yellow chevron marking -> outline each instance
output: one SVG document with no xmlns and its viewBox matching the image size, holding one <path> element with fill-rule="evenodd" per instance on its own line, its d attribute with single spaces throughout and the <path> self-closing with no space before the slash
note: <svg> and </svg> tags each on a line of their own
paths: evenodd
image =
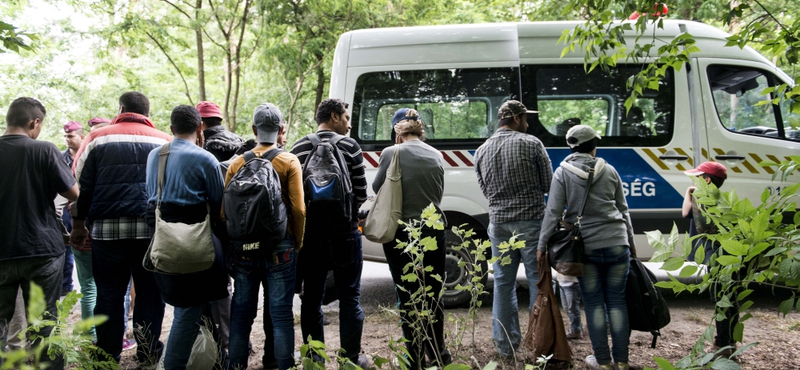
<svg viewBox="0 0 800 370">
<path fill-rule="evenodd" d="M 743 161 L 742 162 L 743 166 L 747 168 L 751 173 L 757 174 L 760 172 L 755 168 L 746 160 L 745 160 Z"/>
<path fill-rule="evenodd" d="M 749 153 L 749 154 L 753 159 L 755 161 L 758 163 L 762 162 L 762 160 L 760 156 L 754 153 Z M 760 167 L 762 168 L 769 174 L 774 174 L 774 170 L 772 168 L 768 167 Z"/>
<path fill-rule="evenodd" d="M 694 168 L 693 159 L 690 155 L 689 155 L 681 148 L 675 148 L 675 151 L 680 154 L 682 155 L 686 155 L 688 158 L 688 163 L 691 168 Z"/>
<path fill-rule="evenodd" d="M 709 156 L 708 158 L 708 153 L 706 149 L 704 148 L 702 148 L 701 153 L 702 151 L 702 155 L 704 159 L 708 160 Z"/>
<path fill-rule="evenodd" d="M 659 167 L 663 170 L 669 170 L 670 168 L 665 164 L 661 160 L 652 150 L 648 149 L 642 149 L 644 153 L 646 153 L 655 163 L 659 165 Z"/>
</svg>

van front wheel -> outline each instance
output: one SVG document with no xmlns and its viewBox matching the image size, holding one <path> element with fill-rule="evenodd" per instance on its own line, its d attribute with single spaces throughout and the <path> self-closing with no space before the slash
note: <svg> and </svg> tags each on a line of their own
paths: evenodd
<svg viewBox="0 0 800 370">
<path fill-rule="evenodd" d="M 444 287 L 445 291 L 442 300 L 444 306 L 450 308 L 462 306 L 470 302 L 472 294 L 469 290 L 456 291 L 456 285 L 467 286 L 471 280 L 475 262 L 472 254 L 468 251 L 463 249 L 459 250 L 453 249 L 453 246 L 458 246 L 461 242 L 459 238 L 449 230 L 446 230 L 446 249 L 445 266 Z M 481 271 L 485 272 L 489 269 L 486 260 L 480 262 L 481 267 Z M 489 275 L 485 273 L 480 282 L 485 286 Z M 462 261 L 466 262 L 461 268 L 459 265 Z"/>
</svg>

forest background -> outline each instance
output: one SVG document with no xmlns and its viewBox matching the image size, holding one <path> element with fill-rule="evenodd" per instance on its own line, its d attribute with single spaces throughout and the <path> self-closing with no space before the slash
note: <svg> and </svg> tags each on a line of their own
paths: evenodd
<svg viewBox="0 0 800 370">
<path fill-rule="evenodd" d="M 151 120 L 167 133 L 171 109 L 180 104 L 193 105 L 202 100 L 214 101 L 221 106 L 227 127 L 246 138 L 251 137 L 250 122 L 253 109 L 262 102 L 272 102 L 280 108 L 290 126 L 289 143 L 315 130 L 314 111 L 319 102 L 327 97 L 333 53 L 339 36 L 346 31 L 366 28 L 475 23 L 587 19 L 598 5 L 608 8 L 615 19 L 626 19 L 630 14 L 623 14 L 624 1 L 587 1 L 583 8 L 580 1 L 546 0 L 232 0 L 4 0 L 0 5 L 0 128 L 5 129 L 4 115 L 11 100 L 21 96 L 30 96 L 41 100 L 49 111 L 41 138 L 64 147 L 62 125 L 72 119 L 83 123 L 95 116 L 111 118 L 117 114 L 119 95 L 126 91 L 141 91 L 151 99 Z M 668 2 L 667 18 L 695 20 L 735 33 L 759 20 L 755 18 L 724 22 L 734 5 L 726 0 L 676 0 Z M 760 51 L 793 77 L 798 78 L 797 61 L 786 57 L 786 50 L 770 48 L 768 44 L 782 30 L 774 23 L 774 27 L 753 37 L 749 44 Z M 781 25 L 799 24 L 800 2 L 754 1 Z"/>
</svg>

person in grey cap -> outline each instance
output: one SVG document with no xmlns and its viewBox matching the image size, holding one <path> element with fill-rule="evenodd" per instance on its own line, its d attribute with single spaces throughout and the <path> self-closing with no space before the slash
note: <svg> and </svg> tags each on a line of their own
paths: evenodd
<svg viewBox="0 0 800 370">
<path fill-rule="evenodd" d="M 234 281 L 234 292 L 232 300 L 229 348 L 231 368 L 246 369 L 248 364 L 250 334 L 257 310 L 260 285 L 264 287 L 264 317 L 265 345 L 262 360 L 264 369 L 277 368 L 283 370 L 294 367 L 294 335 L 292 307 L 295 287 L 297 254 L 302 248 L 305 224 L 305 207 L 302 183 L 302 170 L 300 162 L 295 155 L 277 148 L 277 141 L 284 129 L 283 120 L 280 110 L 272 103 L 263 103 L 255 109 L 252 128 L 259 144 L 251 150 L 257 157 L 261 157 L 274 148 L 280 150 L 271 162 L 280 179 L 282 195 L 289 218 L 285 239 L 270 251 L 258 257 L 237 255 L 234 247 L 230 273 Z M 236 158 L 231 162 L 225 177 L 226 188 L 235 175 L 245 164 L 244 155 Z"/>
<path fill-rule="evenodd" d="M 587 357 L 585 361 L 589 369 L 618 370 L 628 370 L 629 325 L 625 294 L 630 254 L 635 254 L 634 235 L 620 177 L 616 170 L 602 159 L 596 157 L 596 146 L 600 137 L 591 126 L 578 125 L 569 129 L 565 137 L 573 153 L 566 157 L 554 174 L 538 244 L 538 256 L 543 259 L 548 240 L 553 233 L 559 220 L 563 217 L 567 223 L 576 223 L 579 210 L 585 208 L 580 222 L 581 232 L 585 246 L 585 261 L 582 276 L 578 278 L 581 292 L 583 296 L 588 331 L 592 344 L 594 354 Z M 590 168 L 595 170 L 585 207 L 582 205 Z M 612 350 L 608 347 L 606 319 L 610 324 Z"/>
<path fill-rule="evenodd" d="M 482 192 L 489 201 L 489 225 L 488 232 L 492 245 L 493 256 L 501 256 L 498 245 L 516 235 L 525 242 L 525 248 L 504 253 L 511 259 L 511 264 L 501 265 L 499 261 L 493 265 L 494 275 L 494 287 L 492 337 L 495 346 L 503 358 L 514 358 L 521 340 L 516 289 L 517 271 L 520 263 L 524 264 L 530 292 L 530 307 L 534 306 L 537 294 L 538 272 L 536 250 L 545 204 L 544 194 L 548 192 L 553 172 L 549 157 L 541 141 L 534 136 L 527 133 L 527 115 L 539 112 L 528 110 L 520 101 L 508 100 L 500 108 L 498 114 L 498 130 L 475 152 L 475 169 Z"/>
</svg>

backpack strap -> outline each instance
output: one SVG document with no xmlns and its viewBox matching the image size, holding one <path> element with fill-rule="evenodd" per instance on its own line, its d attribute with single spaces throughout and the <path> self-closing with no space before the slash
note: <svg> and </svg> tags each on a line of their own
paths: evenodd
<svg viewBox="0 0 800 370">
<path fill-rule="evenodd" d="M 329 141 L 331 144 L 338 147 L 338 142 L 345 138 L 345 136 L 334 133 L 334 134 Z"/>
<path fill-rule="evenodd" d="M 315 148 L 321 143 L 321 139 L 318 134 L 319 133 L 315 133 L 307 136 L 313 147 Z"/>
<path fill-rule="evenodd" d="M 170 143 L 165 143 L 161 148 L 159 152 L 158 163 L 157 188 L 157 207 L 160 206 L 160 202 L 161 196 L 165 175 L 166 165 L 169 154 Z"/>
<path fill-rule="evenodd" d="M 276 156 L 283 152 L 285 152 L 285 150 L 281 148 L 272 148 L 263 155 L 262 154 L 262 159 L 265 159 L 271 162 Z"/>
<path fill-rule="evenodd" d="M 253 159 L 257 157 L 255 153 L 251 150 L 250 150 L 243 153 L 244 163 L 246 163 Z"/>
</svg>

